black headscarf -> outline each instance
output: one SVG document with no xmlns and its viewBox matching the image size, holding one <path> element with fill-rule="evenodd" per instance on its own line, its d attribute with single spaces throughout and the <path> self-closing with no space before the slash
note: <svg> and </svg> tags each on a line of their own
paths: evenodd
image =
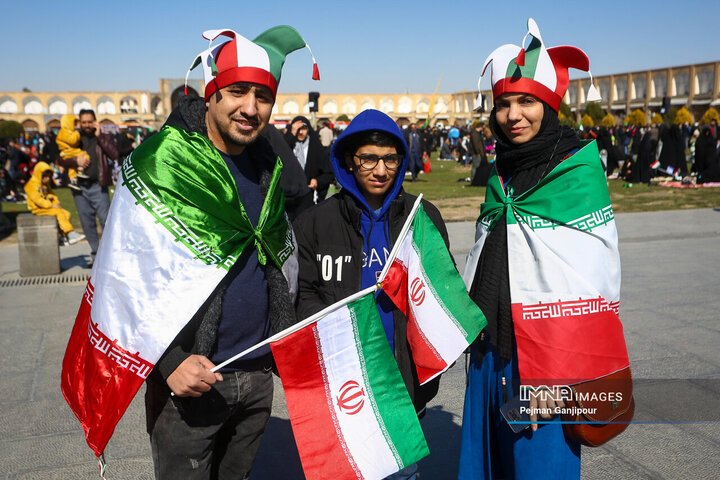
<svg viewBox="0 0 720 480">
<path fill-rule="evenodd" d="M 513 144 L 504 134 L 497 123 L 495 108 L 490 115 L 490 126 L 497 141 L 496 148 L 496 167 L 502 179 L 512 188 L 513 196 L 518 196 L 534 186 L 560 163 L 569 154 L 580 148 L 580 143 L 574 130 L 568 127 L 560 125 L 557 113 L 543 102 L 544 111 L 540 128 L 536 136 L 522 144 Z M 504 216 L 497 224 L 486 240 L 479 259 L 471 289 L 470 295 L 486 316 L 488 324 L 485 330 L 486 338 L 497 347 L 501 357 L 508 359 L 512 358 L 514 333 L 512 320 L 508 265 L 507 234 L 507 224 Z"/>
</svg>

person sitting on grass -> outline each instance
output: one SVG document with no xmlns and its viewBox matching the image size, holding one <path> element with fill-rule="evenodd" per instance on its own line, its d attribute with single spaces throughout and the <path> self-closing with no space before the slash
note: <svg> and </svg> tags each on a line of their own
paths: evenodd
<svg viewBox="0 0 720 480">
<path fill-rule="evenodd" d="M 62 208 L 58 198 L 53 192 L 52 185 L 53 168 L 45 162 L 38 162 L 33 171 L 31 179 L 24 186 L 28 207 L 31 213 L 38 215 L 54 215 L 57 219 L 59 227 L 61 231 L 61 240 L 64 245 L 72 245 L 84 239 L 85 235 L 76 233 L 70 221 L 70 212 Z"/>
<path fill-rule="evenodd" d="M 443 143 L 441 148 L 440 157 L 441 160 L 450 160 L 454 161 L 457 159 L 454 152 L 454 149 L 449 139 L 446 139 Z"/>
</svg>

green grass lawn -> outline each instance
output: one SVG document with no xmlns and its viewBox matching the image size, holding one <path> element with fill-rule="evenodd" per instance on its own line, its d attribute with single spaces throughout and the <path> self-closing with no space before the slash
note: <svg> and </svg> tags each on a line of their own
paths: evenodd
<svg viewBox="0 0 720 480">
<path fill-rule="evenodd" d="M 462 167 L 457 162 L 441 161 L 437 160 L 437 154 L 433 154 L 431 158 L 432 172 L 427 175 L 420 175 L 417 182 L 411 183 L 406 176 L 405 190 L 413 194 L 423 193 L 425 198 L 436 204 L 446 219 L 451 221 L 476 219 L 485 193 L 485 187 L 473 187 L 466 183 L 457 181 L 470 175 L 470 167 Z M 673 188 L 642 184 L 634 184 L 629 188 L 622 186 L 627 183 L 623 180 L 609 180 L 608 185 L 615 213 L 701 208 L 720 207 L 720 188 Z"/>
<path fill-rule="evenodd" d="M 485 194 L 485 187 L 472 187 L 468 182 L 460 181 L 470 176 L 470 167 L 464 167 L 454 161 L 439 161 L 435 152 L 431 158 L 432 170 L 430 174 L 418 176 L 418 181 L 412 184 L 408 175 L 405 180 L 404 187 L 410 193 L 416 195 L 422 192 L 426 199 L 433 202 L 441 211 L 446 221 L 464 221 L 476 219 Z M 684 189 L 636 184 L 629 188 L 622 186 L 627 182 L 620 180 L 609 180 L 609 189 L 615 213 L 683 209 L 720 207 L 720 188 L 688 188 Z M 54 189 L 64 208 L 71 212 L 71 222 L 76 229 L 82 231 L 71 191 L 67 188 Z M 14 224 L 17 214 L 29 211 L 26 204 L 2 202 L 2 210 Z"/>
</svg>

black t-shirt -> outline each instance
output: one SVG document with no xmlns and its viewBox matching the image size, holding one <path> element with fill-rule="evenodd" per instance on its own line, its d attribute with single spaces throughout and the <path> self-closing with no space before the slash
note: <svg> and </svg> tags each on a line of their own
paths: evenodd
<svg viewBox="0 0 720 480">
<path fill-rule="evenodd" d="M 98 169 L 97 146 L 97 136 L 89 137 L 83 135 L 81 138 L 82 148 L 90 157 L 90 165 L 86 168 L 85 168 L 83 173 L 89 177 L 89 181 L 94 182 L 98 182 L 99 176 Z"/>
<path fill-rule="evenodd" d="M 242 351 L 268 338 L 272 334 L 268 313 L 267 281 L 263 267 L 259 264 L 254 243 L 249 244 L 229 274 L 233 277 L 225 293 L 222 304 L 222 312 L 217 337 L 217 347 L 211 358 L 216 365 Z M 263 201 L 258 174 L 249 155 L 245 152 L 240 155 L 232 156 L 220 152 L 236 182 L 239 194 L 247 214 L 252 224 L 257 226 Z M 242 367 L 243 363 L 270 354 L 269 346 L 265 346 L 249 354 L 221 371 L 227 371 Z"/>
</svg>

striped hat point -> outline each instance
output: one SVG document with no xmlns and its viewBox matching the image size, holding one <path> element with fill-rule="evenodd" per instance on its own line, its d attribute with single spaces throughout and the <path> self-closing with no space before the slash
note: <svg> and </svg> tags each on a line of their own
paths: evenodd
<svg viewBox="0 0 720 480">
<path fill-rule="evenodd" d="M 491 70 L 491 80 L 494 99 L 505 93 L 529 93 L 541 99 L 557 112 L 569 85 L 568 69 L 573 68 L 588 72 L 590 79 L 590 86 L 587 96 L 587 102 L 602 100 L 593 83 L 587 55 L 581 49 L 571 46 L 561 46 L 546 48 L 542 40 L 537 23 L 530 17 L 527 23 L 528 31 L 524 38 L 521 46 L 510 44 L 503 45 L 494 50 L 484 62 L 483 70 L 478 82 L 478 90 L 480 90 L 480 80 L 490 64 Z M 481 96 L 477 95 L 476 108 L 480 106 Z M 529 35 L 531 39 L 526 48 L 525 43 Z"/>
<path fill-rule="evenodd" d="M 320 80 L 319 72 L 316 60 L 309 46 L 297 31 L 289 26 L 276 26 L 262 33 L 251 41 L 230 29 L 220 29 L 204 31 L 202 36 L 209 41 L 209 48 L 196 56 L 186 74 L 185 81 L 185 94 L 187 95 L 187 83 L 190 72 L 202 63 L 205 83 L 205 99 L 208 100 L 213 93 L 220 89 L 237 82 L 249 82 L 263 85 L 269 88 L 275 98 L 283 66 L 287 54 L 300 49 L 307 48 L 313 60 L 313 80 Z M 222 35 L 231 40 L 213 47 L 213 41 Z"/>
</svg>

